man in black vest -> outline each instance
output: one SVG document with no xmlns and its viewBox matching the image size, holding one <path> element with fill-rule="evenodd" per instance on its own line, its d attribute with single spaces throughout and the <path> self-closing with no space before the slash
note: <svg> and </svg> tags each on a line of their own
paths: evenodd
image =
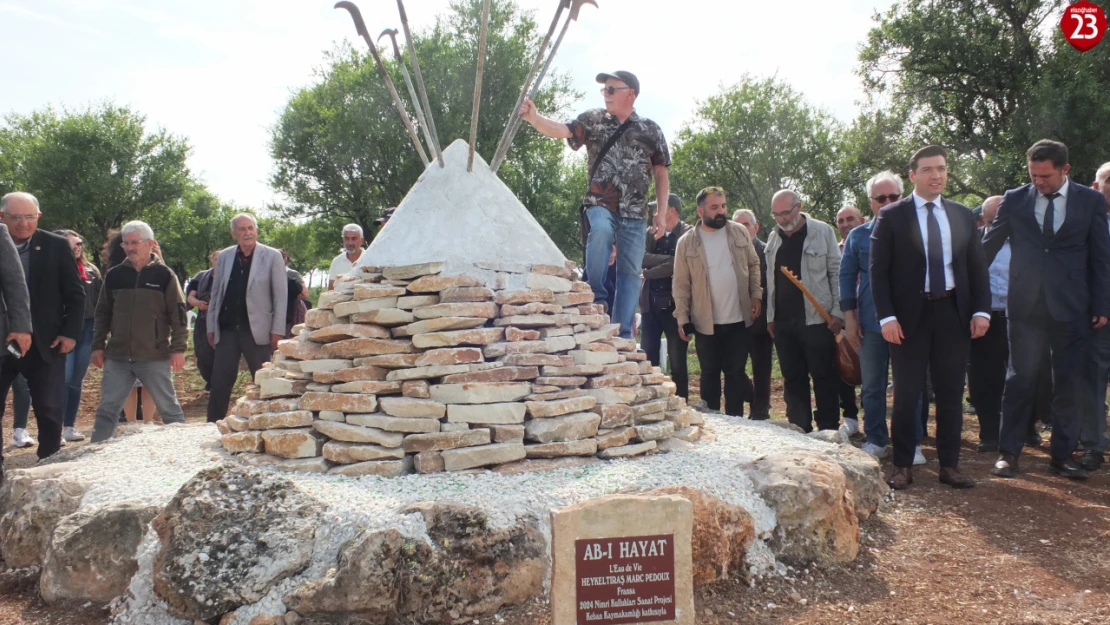
<svg viewBox="0 0 1110 625">
<path fill-rule="evenodd" d="M 643 262 L 643 284 L 640 297 L 640 306 L 642 323 L 641 346 L 653 366 L 660 366 L 661 337 L 666 334 L 671 378 L 676 383 L 678 396 L 688 399 L 688 378 L 686 356 L 686 342 L 679 337 L 677 322 L 673 315 L 675 306 L 672 294 L 672 283 L 675 250 L 679 238 L 689 230 L 690 226 L 680 220 L 681 200 L 676 194 L 669 194 L 664 236 L 657 239 L 654 232 L 649 231 L 646 238 L 646 250 Z M 647 205 L 653 212 L 657 203 L 652 202 Z"/>
</svg>

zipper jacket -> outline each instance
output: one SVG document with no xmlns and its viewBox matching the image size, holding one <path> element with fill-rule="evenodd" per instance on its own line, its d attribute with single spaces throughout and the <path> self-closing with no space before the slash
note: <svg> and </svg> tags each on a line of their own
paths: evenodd
<svg viewBox="0 0 1110 625">
<path fill-rule="evenodd" d="M 184 353 L 187 345 L 186 309 L 183 296 L 176 275 L 153 254 L 150 263 L 138 272 L 128 260 L 108 271 L 97 306 L 92 350 L 105 350 L 105 358 L 114 361 L 141 362 L 168 360 L 171 353 Z"/>
</svg>

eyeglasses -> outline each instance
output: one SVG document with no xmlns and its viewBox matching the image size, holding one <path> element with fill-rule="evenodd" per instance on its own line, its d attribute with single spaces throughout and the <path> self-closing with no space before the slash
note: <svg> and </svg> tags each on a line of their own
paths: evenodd
<svg viewBox="0 0 1110 625">
<path fill-rule="evenodd" d="M 607 86 L 600 89 L 601 93 L 610 95 L 614 95 L 617 91 L 622 90 L 633 89 L 630 87 L 621 87 Z"/>
<path fill-rule="evenodd" d="M 777 219 L 789 217 L 800 205 L 800 202 L 794 204 L 790 209 L 786 211 L 776 212 L 772 212 L 773 217 Z"/>
<path fill-rule="evenodd" d="M 32 222 L 38 220 L 41 214 L 18 215 L 7 213 L 6 212 L 2 214 L 7 218 L 11 220 L 16 222 L 21 221 Z"/>
<path fill-rule="evenodd" d="M 137 247 L 148 240 L 143 239 L 133 241 L 121 241 L 121 247 L 127 248 L 128 247 Z"/>
<path fill-rule="evenodd" d="M 871 197 L 870 199 L 878 203 L 883 205 L 895 202 L 901 199 L 901 194 L 890 194 L 888 195 L 883 195 Z"/>
</svg>

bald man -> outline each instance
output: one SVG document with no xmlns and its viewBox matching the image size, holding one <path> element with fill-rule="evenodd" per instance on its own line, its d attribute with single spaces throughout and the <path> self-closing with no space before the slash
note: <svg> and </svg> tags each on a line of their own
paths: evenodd
<svg viewBox="0 0 1110 625">
<path fill-rule="evenodd" d="M 840 248 L 843 250 L 844 240 L 852 230 L 867 221 L 856 207 L 852 206 L 845 206 L 838 211 L 836 218 L 836 225 L 841 238 Z"/>
</svg>

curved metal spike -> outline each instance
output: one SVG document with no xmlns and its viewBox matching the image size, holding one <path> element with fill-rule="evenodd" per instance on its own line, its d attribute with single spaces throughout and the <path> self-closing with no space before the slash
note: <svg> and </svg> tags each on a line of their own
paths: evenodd
<svg viewBox="0 0 1110 625">
<path fill-rule="evenodd" d="M 400 32 L 396 29 L 385 29 L 379 36 L 377 40 L 380 44 L 382 38 L 388 36 L 394 39 L 394 45 L 396 48 L 395 37 Z"/>
<path fill-rule="evenodd" d="M 444 163 L 432 112 L 428 98 L 418 59 L 416 53 L 415 46 L 404 5 L 402 0 L 396 0 L 407 46 L 413 65 L 416 86 L 419 92 L 432 142 L 432 146 L 439 165 L 444 168 Z"/>
<path fill-rule="evenodd" d="M 360 11 L 356 5 L 346 0 L 341 0 L 334 5 L 334 8 L 339 9 L 339 8 L 346 9 L 351 15 L 355 25 L 357 33 L 365 38 L 369 37 L 368 32 Z"/>
<path fill-rule="evenodd" d="M 474 92 L 473 99 L 467 171 L 472 173 L 475 152 L 481 91 L 484 73 L 490 5 L 490 0 L 484 0 L 482 7 L 482 14 L 480 27 L 479 44 Z"/>
<path fill-rule="evenodd" d="M 435 153 L 432 138 L 424 112 L 401 52 L 397 42 L 397 36 L 400 32 L 396 29 L 385 29 L 379 37 L 379 42 L 382 37 L 389 35 L 391 41 L 395 60 L 399 65 L 419 123 L 429 152 Z"/>
</svg>

